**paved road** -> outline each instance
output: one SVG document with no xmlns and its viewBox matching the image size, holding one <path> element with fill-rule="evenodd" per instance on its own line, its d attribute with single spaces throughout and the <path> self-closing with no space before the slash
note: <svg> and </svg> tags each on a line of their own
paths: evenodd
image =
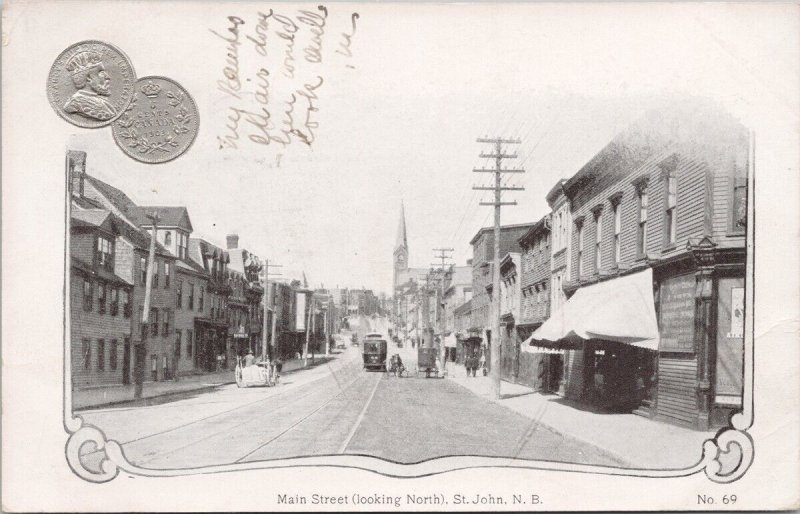
<svg viewBox="0 0 800 514">
<path fill-rule="evenodd" d="M 128 459 L 138 465 L 151 468 L 179 468 L 301 456 L 339 454 L 366 454 L 405 463 L 410 463 L 445 455 L 481 455 L 544 459 L 584 463 L 619 464 L 600 449 L 560 436 L 526 417 L 479 397 L 448 379 L 400 378 L 362 370 L 359 348 L 350 348 L 332 363 L 285 376 L 280 387 L 239 389 L 232 385 L 162 404 L 88 411 L 81 413 L 87 421 L 103 429 L 108 437 L 120 442 Z M 390 348 L 390 353 L 401 352 L 408 367 L 414 370 L 413 350 Z M 88 463 L 98 462 L 100 455 L 86 448 L 85 457 Z"/>
</svg>

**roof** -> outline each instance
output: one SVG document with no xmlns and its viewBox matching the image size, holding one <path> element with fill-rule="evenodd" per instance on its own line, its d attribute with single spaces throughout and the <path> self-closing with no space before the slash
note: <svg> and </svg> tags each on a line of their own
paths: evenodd
<svg viewBox="0 0 800 514">
<path fill-rule="evenodd" d="M 138 206 L 122 191 L 90 175 L 84 174 L 85 180 L 89 183 L 118 210 L 131 221 L 135 223 L 135 216 Z"/>
<path fill-rule="evenodd" d="M 523 223 L 519 224 L 515 224 L 505 225 L 500 227 L 501 232 L 527 227 L 531 227 L 532 223 Z M 489 231 L 493 231 L 494 227 L 482 227 L 470 241 L 470 245 L 474 245 L 478 238 L 484 233 Z"/>
<path fill-rule="evenodd" d="M 747 129 L 718 105 L 703 99 L 687 98 L 678 103 L 649 111 L 617 135 L 564 184 L 564 192 L 571 199 L 580 188 L 591 182 L 602 173 L 627 173 L 637 168 L 649 158 L 662 152 L 677 151 L 704 160 L 718 159 L 721 150 L 736 144 L 738 138 L 747 137 Z"/>
<path fill-rule="evenodd" d="M 521 236 L 518 240 L 521 246 L 526 246 L 526 243 L 531 243 L 536 235 L 550 230 L 550 219 L 551 215 L 547 214 L 538 221 L 527 231 Z"/>
<path fill-rule="evenodd" d="M 155 211 L 159 218 L 158 226 L 181 228 L 189 232 L 193 231 L 187 208 L 183 206 L 138 206 L 132 211 L 133 221 L 140 226 L 152 226 L 152 221 L 146 216 Z"/>
<path fill-rule="evenodd" d="M 83 210 L 75 210 L 71 211 L 72 223 L 74 227 L 75 221 L 82 222 L 82 224 L 99 227 L 104 224 L 111 214 L 110 211 L 102 209 L 85 209 Z"/>
<path fill-rule="evenodd" d="M 261 267 L 260 259 L 254 254 L 248 250 L 239 248 L 228 251 L 229 257 L 230 258 L 229 269 L 242 273 L 245 273 L 245 268 L 253 265 Z"/>
<path fill-rule="evenodd" d="M 84 261 L 74 256 L 71 256 L 71 263 L 72 267 L 79 269 L 91 276 L 100 278 L 110 283 L 125 286 L 131 286 L 132 284 L 110 271 L 100 266 L 92 270 L 92 266 Z"/>
<path fill-rule="evenodd" d="M 471 304 L 472 300 L 470 299 L 461 305 L 457 307 L 453 310 L 455 315 L 462 314 L 465 312 L 470 312 L 471 310 Z"/>
<path fill-rule="evenodd" d="M 563 193 L 564 186 L 568 180 L 564 179 L 560 179 L 550 190 L 546 195 L 546 199 L 548 203 L 552 206 L 556 199 L 559 193 Z"/>
<path fill-rule="evenodd" d="M 203 256 L 205 255 L 211 257 L 221 259 L 225 264 L 230 263 L 230 257 L 229 253 L 218 246 L 213 244 L 202 238 L 190 238 L 188 251 L 189 257 L 193 262 L 201 267 L 205 271 L 211 271 L 209 270 L 205 270 Z"/>
<path fill-rule="evenodd" d="M 135 224 L 135 214 L 139 207 L 122 191 L 98 179 L 86 174 L 84 179 L 90 184 L 116 209 L 131 222 Z M 116 223 L 120 235 L 131 241 L 134 246 L 143 250 L 149 250 L 150 244 L 150 237 L 149 233 L 127 223 Z M 160 243 L 156 242 L 156 251 L 159 255 L 167 257 L 175 257 L 166 249 Z"/>
</svg>

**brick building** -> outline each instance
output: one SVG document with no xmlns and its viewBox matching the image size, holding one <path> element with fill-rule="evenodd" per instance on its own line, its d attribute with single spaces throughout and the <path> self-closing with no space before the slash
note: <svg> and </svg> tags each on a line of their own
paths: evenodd
<svg viewBox="0 0 800 514">
<path fill-rule="evenodd" d="M 239 247 L 239 235 L 231 234 L 226 237 L 227 251 L 230 257 L 228 268 L 230 272 L 230 282 L 232 293 L 229 299 L 229 314 L 231 318 L 231 324 L 229 328 L 229 335 L 232 339 L 231 343 L 235 354 L 242 356 L 251 351 L 256 355 L 260 355 L 262 346 L 263 307 L 261 302 L 264 292 L 261 276 L 263 269 L 263 262 L 254 253 Z"/>
<path fill-rule="evenodd" d="M 480 337 L 487 349 L 491 346 L 492 328 L 493 322 L 491 316 L 491 293 L 493 278 L 492 272 L 494 255 L 494 233 L 492 227 L 486 227 L 479 230 L 470 242 L 473 251 L 472 264 L 472 290 L 470 335 Z M 522 224 L 508 225 L 501 227 L 500 240 L 500 255 L 502 256 L 510 252 L 520 252 L 518 239 L 534 224 L 526 223 Z M 487 353 L 487 364 L 492 360 Z"/>
</svg>

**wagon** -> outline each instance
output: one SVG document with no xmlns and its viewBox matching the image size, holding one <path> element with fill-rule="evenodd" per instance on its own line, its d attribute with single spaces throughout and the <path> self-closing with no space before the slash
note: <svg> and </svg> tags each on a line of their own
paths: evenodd
<svg viewBox="0 0 800 514">
<path fill-rule="evenodd" d="M 432 373 L 437 377 L 439 376 L 438 361 L 438 349 L 430 347 L 419 347 L 417 357 L 417 374 L 424 372 L 428 379 Z"/>
</svg>

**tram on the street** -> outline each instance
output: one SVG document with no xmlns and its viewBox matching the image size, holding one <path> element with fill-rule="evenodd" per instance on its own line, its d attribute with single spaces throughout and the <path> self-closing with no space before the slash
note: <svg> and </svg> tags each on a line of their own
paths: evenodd
<svg viewBox="0 0 800 514">
<path fill-rule="evenodd" d="M 368 370 L 377 369 L 382 371 L 386 369 L 387 349 L 387 344 L 386 340 L 372 337 L 373 338 L 364 338 L 362 354 L 363 360 L 363 367 Z"/>
</svg>

